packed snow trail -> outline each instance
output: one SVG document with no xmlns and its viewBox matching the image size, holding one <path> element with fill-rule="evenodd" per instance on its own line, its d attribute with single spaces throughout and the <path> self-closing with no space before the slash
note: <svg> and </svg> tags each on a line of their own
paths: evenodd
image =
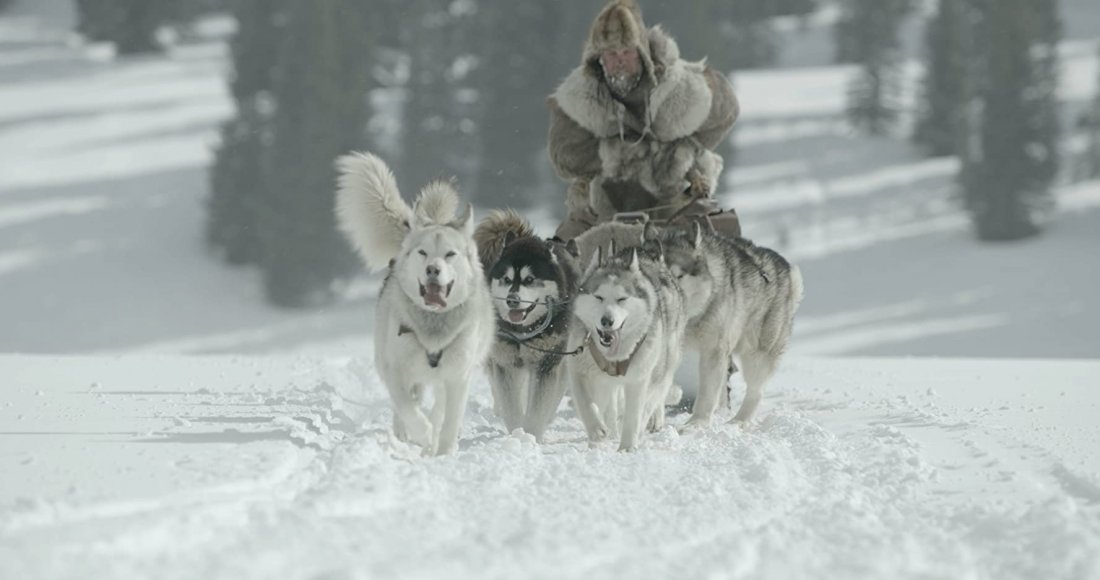
<svg viewBox="0 0 1100 580">
<path fill-rule="evenodd" d="M 1100 363 L 1079 363 L 790 359 L 777 377 L 757 423 L 745 430 L 727 425 L 679 436 L 673 428 L 646 438 L 638 453 L 617 453 L 613 442 L 590 450 L 578 419 L 564 404 L 544 446 L 522 434 L 504 435 L 483 382 L 474 391 L 458 454 L 423 460 L 417 448 L 392 440 L 388 399 L 367 364 L 317 360 L 144 357 L 55 359 L 9 356 L 0 359 L 11 404 L 0 408 L 0 450 L 6 482 L 0 504 L 0 578 L 422 578 L 741 577 L 764 578 L 1094 578 L 1100 576 L 1100 507 L 1094 457 L 1097 429 L 1086 424 L 1100 399 L 1086 381 L 1100 373 Z M 60 472 L 45 468 L 72 448 L 86 448 L 87 461 Z M 1050 389 L 1030 394 L 1023 385 L 1039 376 Z M 88 399 L 108 401 L 89 409 Z"/>
</svg>

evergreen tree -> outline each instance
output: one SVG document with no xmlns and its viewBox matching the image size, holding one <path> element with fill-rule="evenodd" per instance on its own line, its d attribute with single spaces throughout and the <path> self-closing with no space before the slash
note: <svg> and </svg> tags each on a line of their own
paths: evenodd
<svg viewBox="0 0 1100 580">
<path fill-rule="evenodd" d="M 265 151 L 272 138 L 272 117 L 276 108 L 272 88 L 279 49 L 279 39 L 287 14 L 288 0 L 237 0 L 232 7 L 238 24 L 236 35 L 230 43 L 233 70 L 229 85 L 237 114 L 221 126 L 221 138 L 210 173 L 211 195 L 207 203 L 206 238 L 208 243 L 221 252 L 230 264 L 258 263 L 262 255 L 257 222 L 257 212 L 267 186 L 266 178 L 269 170 L 265 165 Z"/>
<path fill-rule="evenodd" d="M 366 5 L 358 0 L 319 0 L 312 2 L 291 2 L 279 57 L 280 63 L 273 85 L 275 112 L 269 161 L 270 175 L 265 199 L 258 216 L 260 238 L 264 251 L 263 268 L 266 297 L 276 305 L 294 307 L 320 304 L 332 299 L 332 282 L 353 272 L 358 263 L 334 225 L 335 159 L 350 150 L 363 148 L 367 114 L 368 60 Z"/>
<path fill-rule="evenodd" d="M 76 0 L 78 12 L 78 32 L 92 40 L 113 42 L 119 55 L 158 52 L 162 49 L 156 38 L 157 29 L 173 18 L 175 6 L 173 0 Z"/>
<path fill-rule="evenodd" d="M 860 64 L 860 71 L 849 86 L 847 113 L 852 124 L 872 135 L 884 135 L 890 130 L 898 115 L 897 108 L 902 88 L 901 84 L 899 28 L 912 7 L 911 0 L 842 0 L 842 17 L 836 26 L 837 54 L 839 59 Z"/>
<path fill-rule="evenodd" d="M 1086 130 L 1087 148 L 1084 164 L 1084 177 L 1088 179 L 1100 178 L 1100 75 L 1097 76 L 1096 93 L 1093 99 L 1090 109 L 1083 114 L 1081 120 L 1081 126 Z"/>
<path fill-rule="evenodd" d="M 400 181 L 413 190 L 435 179 L 457 177 L 464 191 L 470 187 L 478 149 L 476 115 L 478 98 L 485 98 L 472 89 L 474 68 L 478 65 L 476 57 L 469 49 L 475 34 L 476 19 L 485 16 L 476 12 L 477 5 L 470 2 L 441 3 L 435 0 L 409 0 L 404 6 L 401 46 L 409 55 L 410 76 L 407 84 L 403 115 L 402 158 L 398 169 Z"/>
<path fill-rule="evenodd" d="M 546 74 L 556 66 L 552 45 L 559 29 L 558 6 L 543 2 L 515 2 L 499 5 L 478 16 L 479 24 L 485 27 L 480 37 L 484 40 L 476 79 L 482 110 L 479 134 L 482 146 L 477 183 L 472 196 L 479 205 L 526 207 L 537 201 L 538 181 L 537 164 L 545 162 L 547 119 L 546 99 L 552 90 L 553 76 Z"/>
<path fill-rule="evenodd" d="M 912 140 L 923 147 L 932 156 L 958 155 L 959 130 L 962 125 L 962 107 L 965 101 L 964 88 L 967 54 L 964 48 L 966 17 L 966 6 L 957 0 L 939 0 L 937 13 L 928 24 L 925 37 L 926 66 L 917 122 Z"/>
<path fill-rule="evenodd" d="M 966 128 L 970 135 L 963 157 L 964 164 L 961 178 L 966 206 L 973 220 L 978 238 L 985 240 L 1015 240 L 1039 233 L 1039 217 L 1053 205 L 1051 186 L 1058 168 L 1059 111 L 1056 98 L 1058 55 L 1056 46 L 1061 34 L 1054 0 L 968 0 L 975 13 L 974 36 L 980 68 L 984 73 L 975 92 L 981 105 L 978 114 L 968 115 Z"/>
</svg>

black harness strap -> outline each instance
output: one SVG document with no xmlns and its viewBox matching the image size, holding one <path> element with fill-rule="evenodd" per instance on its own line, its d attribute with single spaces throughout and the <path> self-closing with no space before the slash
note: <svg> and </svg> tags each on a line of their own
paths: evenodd
<svg viewBox="0 0 1100 580">
<path fill-rule="evenodd" d="M 539 352 L 567 356 L 571 356 L 582 352 L 584 348 L 584 344 L 573 350 L 567 352 L 541 348 L 526 343 L 529 341 L 540 336 L 550 328 L 555 313 L 554 309 L 558 302 L 548 297 L 545 301 L 547 312 L 542 321 L 538 326 L 521 334 L 515 333 L 506 329 L 498 328 L 497 333 L 498 337 L 507 342 Z"/>
<path fill-rule="evenodd" d="M 432 353 L 427 351 L 423 344 L 412 329 L 402 324 L 399 326 L 398 335 L 399 336 L 406 334 L 412 334 L 414 339 L 416 340 L 425 351 L 428 364 L 432 368 L 437 368 L 443 353 L 443 349 L 437 352 Z"/>
</svg>

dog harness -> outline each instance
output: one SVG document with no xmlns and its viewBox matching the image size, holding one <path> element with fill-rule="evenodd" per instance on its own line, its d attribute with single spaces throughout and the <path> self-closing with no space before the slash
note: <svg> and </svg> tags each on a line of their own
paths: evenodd
<svg viewBox="0 0 1100 580">
<path fill-rule="evenodd" d="M 583 344 L 576 349 L 566 352 L 549 349 L 545 349 L 526 343 L 529 341 L 542 335 L 551 325 L 555 314 L 554 307 L 559 303 L 549 297 L 545 301 L 547 312 L 542 321 L 534 328 L 522 333 L 516 333 L 503 328 L 498 328 L 497 332 L 497 336 L 502 339 L 513 344 L 531 349 L 542 353 L 569 356 L 577 354 L 585 348 Z"/>
<path fill-rule="evenodd" d="M 633 352 L 625 360 L 612 362 L 607 360 L 599 351 L 596 344 L 593 340 L 591 334 L 588 335 L 586 343 L 593 358 L 599 368 L 606 374 L 613 377 L 619 377 L 624 376 L 627 372 L 635 354 L 646 339 L 648 335 L 644 335 L 635 346 Z"/>
<path fill-rule="evenodd" d="M 412 334 L 414 339 L 420 344 L 421 348 L 425 350 L 428 364 L 432 368 L 437 368 L 439 364 L 442 355 L 445 348 L 433 353 L 428 351 L 412 329 L 404 324 L 399 326 L 398 332 L 398 336 L 401 336 L 405 334 Z"/>
</svg>

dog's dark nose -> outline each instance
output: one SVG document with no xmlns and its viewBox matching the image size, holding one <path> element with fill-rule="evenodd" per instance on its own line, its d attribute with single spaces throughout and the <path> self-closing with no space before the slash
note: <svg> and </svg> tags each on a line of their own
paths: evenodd
<svg viewBox="0 0 1100 580">
<path fill-rule="evenodd" d="M 426 272 L 429 277 L 434 278 L 440 276 L 440 267 L 433 265 L 428 265 L 426 268 Z"/>
<path fill-rule="evenodd" d="M 605 315 L 601 318 L 600 322 L 602 327 L 606 328 L 610 328 L 614 322 L 611 317 Z"/>
<path fill-rule="evenodd" d="M 519 297 L 515 294 L 509 294 L 506 299 L 507 306 L 511 309 L 519 309 L 521 304 Z"/>
</svg>

